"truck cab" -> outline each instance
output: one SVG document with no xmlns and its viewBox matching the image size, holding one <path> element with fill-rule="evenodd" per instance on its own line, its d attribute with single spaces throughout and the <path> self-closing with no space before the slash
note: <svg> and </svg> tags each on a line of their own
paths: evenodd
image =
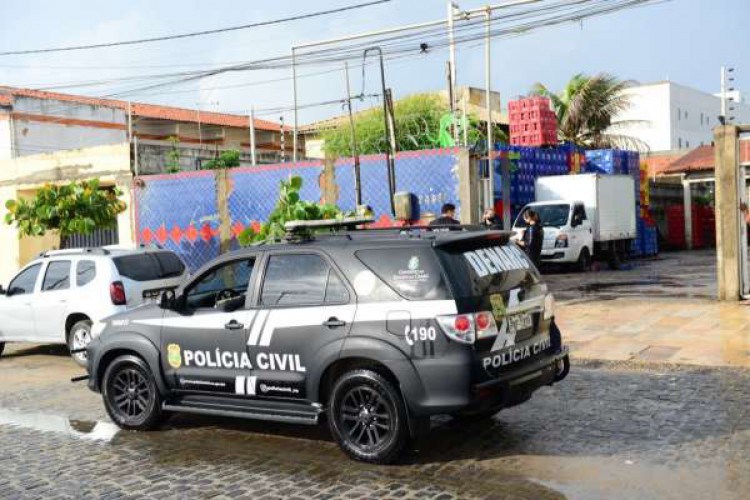
<svg viewBox="0 0 750 500">
<path fill-rule="evenodd" d="M 592 226 L 583 201 L 577 201 L 555 200 L 551 201 L 530 203 L 520 212 L 513 226 L 517 238 L 521 238 L 527 226 L 523 216 L 527 210 L 533 210 L 539 214 L 544 231 L 544 239 L 541 256 L 542 260 L 550 263 L 575 264 L 583 270 L 589 266 L 594 247 Z"/>
</svg>

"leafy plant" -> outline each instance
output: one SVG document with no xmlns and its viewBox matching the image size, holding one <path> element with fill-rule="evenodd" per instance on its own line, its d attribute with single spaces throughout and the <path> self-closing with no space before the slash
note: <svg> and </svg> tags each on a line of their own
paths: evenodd
<svg viewBox="0 0 750 500">
<path fill-rule="evenodd" d="M 257 233 L 250 227 L 239 233 L 238 240 L 241 245 L 246 246 L 256 242 L 280 238 L 285 235 L 284 225 L 289 221 L 298 220 L 326 220 L 342 218 L 344 214 L 334 205 L 300 200 L 300 192 L 303 182 L 302 178 L 298 176 L 290 176 L 289 180 L 281 180 L 280 185 L 279 197 L 274 209 L 271 213 L 267 222 L 261 224 L 260 229 Z"/>
<path fill-rule="evenodd" d="M 449 132 L 453 119 L 450 115 L 450 109 L 446 100 L 438 94 L 425 93 L 408 96 L 394 103 L 395 137 L 397 151 L 419 150 L 452 145 L 452 138 Z M 384 152 L 388 146 L 385 135 L 384 114 L 382 107 L 373 107 L 354 116 L 357 147 L 359 154 L 375 154 Z M 321 133 L 326 154 L 331 157 L 352 157 L 350 125 L 348 121 L 344 121 Z M 485 126 L 475 117 L 469 116 L 466 121 L 468 140 L 470 144 L 476 144 L 486 136 Z M 505 142 L 505 133 L 496 127 L 494 132 L 497 142 Z M 456 119 L 456 125 L 462 127 L 462 119 Z"/>
<path fill-rule="evenodd" d="M 236 150 L 228 150 L 222 152 L 217 159 L 211 160 L 207 162 L 203 165 L 203 169 L 212 170 L 235 168 L 240 166 L 240 151 Z"/>
<path fill-rule="evenodd" d="M 180 162 L 179 140 L 177 136 L 173 136 L 168 138 L 170 145 L 170 150 L 166 153 L 167 161 L 167 165 L 166 163 L 168 173 L 177 173 L 181 171 Z"/>
<path fill-rule="evenodd" d="M 613 129 L 634 121 L 615 121 L 616 116 L 629 108 L 631 104 L 629 95 L 622 92 L 632 84 L 605 73 L 590 76 L 579 73 L 573 76 L 562 92 L 555 94 L 539 82 L 534 85 L 531 94 L 544 96 L 550 99 L 557 117 L 559 139 L 563 142 L 570 142 L 583 147 L 596 148 L 620 147 L 643 150 L 648 147 L 637 138 L 613 133 Z"/>
<path fill-rule="evenodd" d="M 122 195 L 122 191 L 116 188 L 110 189 L 101 189 L 99 179 L 75 182 L 63 185 L 48 184 L 39 189 L 31 200 L 22 199 L 6 201 L 5 206 L 8 212 L 5 216 L 5 222 L 9 225 L 15 224 L 21 236 L 40 236 L 50 231 L 54 231 L 65 237 L 74 234 L 88 234 L 99 228 L 111 227 L 116 224 L 117 215 L 126 210 L 126 204 L 117 198 Z"/>
</svg>

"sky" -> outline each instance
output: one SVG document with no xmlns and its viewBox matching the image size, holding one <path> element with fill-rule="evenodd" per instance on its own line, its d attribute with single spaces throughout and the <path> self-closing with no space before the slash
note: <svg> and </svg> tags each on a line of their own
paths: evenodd
<svg viewBox="0 0 750 500">
<path fill-rule="evenodd" d="M 575 23 L 536 29 L 512 38 L 500 38 L 492 41 L 491 84 L 500 93 L 504 108 L 508 100 L 528 92 L 534 82 L 543 82 L 549 89 L 558 90 L 576 73 L 608 72 L 621 78 L 646 83 L 667 79 L 708 92 L 718 92 L 721 65 L 735 67 L 736 87 L 744 93 L 750 92 L 750 0 L 669 0 Z M 0 56 L 0 85 L 42 88 L 74 83 L 60 92 L 102 96 L 115 94 L 143 82 L 109 81 L 106 85 L 82 86 L 80 82 L 103 81 L 158 73 L 188 70 L 288 55 L 293 45 L 379 29 L 446 18 L 445 0 L 392 0 L 386 3 L 334 15 L 209 36 L 134 46 L 38 55 Z M 315 2 L 243 0 L 163 0 L 95 1 L 73 0 L 4 0 L 0 25 L 0 52 L 118 41 L 246 24 L 357 4 L 366 0 L 319 0 Z M 292 113 L 286 110 L 293 102 L 289 68 L 277 70 L 255 70 L 214 76 L 197 82 L 117 96 L 121 99 L 245 114 L 252 107 L 262 119 L 292 121 Z M 438 47 L 420 56 L 416 40 L 412 58 L 386 62 L 386 81 L 396 97 L 445 88 L 446 51 Z M 346 94 L 342 63 L 297 69 L 300 77 L 297 98 L 301 105 L 342 99 Z M 484 87 L 484 46 L 476 42 L 457 48 L 457 84 Z M 379 92 L 378 67 L 369 65 L 363 82 L 359 56 L 351 61 L 350 78 L 353 94 Z M 300 125 L 343 113 L 342 105 L 336 103 L 300 110 Z M 459 0 L 460 9 L 475 9 L 487 3 L 475 0 Z M 376 97 L 354 102 L 355 110 L 378 104 Z"/>
</svg>

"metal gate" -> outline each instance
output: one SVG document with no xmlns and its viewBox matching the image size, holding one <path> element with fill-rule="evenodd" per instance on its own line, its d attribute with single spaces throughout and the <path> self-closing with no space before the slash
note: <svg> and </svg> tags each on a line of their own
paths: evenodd
<svg viewBox="0 0 750 500">
<path fill-rule="evenodd" d="M 87 248 L 100 247 L 110 245 L 115 245 L 119 243 L 118 228 L 116 224 L 113 228 L 100 228 L 89 234 L 76 234 L 61 238 L 60 249 L 83 248 Z"/>
</svg>

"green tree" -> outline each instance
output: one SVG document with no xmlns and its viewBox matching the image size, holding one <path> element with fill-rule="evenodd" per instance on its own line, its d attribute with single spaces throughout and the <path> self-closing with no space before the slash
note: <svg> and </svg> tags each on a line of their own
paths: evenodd
<svg viewBox="0 0 750 500">
<path fill-rule="evenodd" d="M 113 227 L 116 223 L 117 215 L 126 209 L 126 204 L 117 198 L 122 195 L 122 191 L 116 188 L 110 189 L 101 189 L 99 179 L 75 182 L 63 185 L 48 184 L 39 189 L 32 199 L 7 200 L 5 206 L 8 212 L 5 216 L 5 222 L 18 228 L 20 236 L 41 236 L 50 231 L 56 232 L 63 238 L 73 234 L 88 234 L 99 228 Z"/>
<path fill-rule="evenodd" d="M 226 169 L 238 167 L 240 166 L 240 151 L 236 150 L 228 150 L 222 152 L 217 159 L 211 160 L 203 164 L 203 169 L 210 170 Z"/>
<path fill-rule="evenodd" d="M 394 113 L 397 151 L 404 151 L 437 148 L 444 142 L 441 137 L 441 133 L 445 136 L 451 124 L 450 111 L 447 101 L 437 93 L 413 94 L 394 102 Z M 384 134 L 385 127 L 382 107 L 374 107 L 355 115 L 355 131 L 359 154 L 375 154 L 385 152 L 387 145 L 387 140 Z M 351 142 L 351 134 L 349 122 L 345 120 L 322 132 L 321 137 L 324 141 L 326 155 L 333 157 L 352 157 Z M 469 143 L 474 145 L 485 137 L 484 125 L 475 117 L 469 116 L 466 123 Z M 506 139 L 504 132 L 496 127 L 495 139 L 503 143 Z"/>
<path fill-rule="evenodd" d="M 620 112 L 628 109 L 631 104 L 629 95 L 623 92 L 633 82 L 620 80 L 612 75 L 602 73 L 592 76 L 579 73 L 573 76 L 562 91 L 556 94 L 539 82 L 534 85 L 531 94 L 544 96 L 550 99 L 557 117 L 559 140 L 590 148 L 602 148 L 619 147 L 635 149 L 646 149 L 645 144 L 636 138 L 614 133 L 617 127 L 633 121 L 613 121 Z"/>
<path fill-rule="evenodd" d="M 300 200 L 300 192 L 303 181 L 300 176 L 290 176 L 289 180 L 281 180 L 280 185 L 279 196 L 275 208 L 271 213 L 267 222 L 261 224 L 260 229 L 257 233 L 251 228 L 246 229 L 238 235 L 238 240 L 241 245 L 246 246 L 256 242 L 282 238 L 285 234 L 284 226 L 287 222 L 295 220 L 325 220 L 343 218 L 342 212 L 334 205 Z"/>
</svg>

